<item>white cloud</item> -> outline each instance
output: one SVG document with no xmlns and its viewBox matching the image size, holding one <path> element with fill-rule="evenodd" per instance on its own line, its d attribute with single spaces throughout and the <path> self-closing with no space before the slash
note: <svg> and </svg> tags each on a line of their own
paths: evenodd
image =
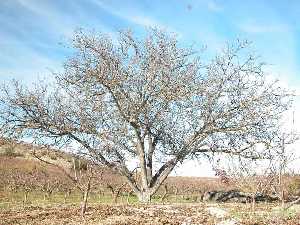
<svg viewBox="0 0 300 225">
<path fill-rule="evenodd" d="M 223 7 L 215 1 L 213 0 L 207 2 L 207 6 L 208 10 L 212 11 L 213 12 L 219 12 L 223 10 Z"/>
<path fill-rule="evenodd" d="M 161 24 L 157 21 L 156 20 L 146 16 L 138 15 L 136 12 L 132 13 L 123 12 L 119 9 L 114 8 L 109 6 L 101 1 L 97 0 L 92 0 L 94 3 L 104 10 L 110 13 L 115 16 L 123 19 L 135 24 L 145 26 L 158 27 L 162 27 L 162 24 Z"/>
<path fill-rule="evenodd" d="M 287 26 L 283 24 L 261 24 L 253 22 L 248 22 L 240 25 L 239 27 L 243 32 L 252 33 L 275 33 L 286 32 L 289 30 L 288 26 Z"/>
<path fill-rule="evenodd" d="M 3 34 L 0 39 L 0 46 L 1 50 L 0 59 L 1 64 L 0 73 L 0 81 L 7 80 L 16 79 L 25 81 L 30 83 L 34 80 L 39 76 L 45 76 L 49 74 L 51 70 L 58 72 L 62 67 L 61 62 L 50 57 L 46 53 L 42 53 L 35 50 L 28 45 L 24 44 L 22 41 L 17 39 L 12 36 Z"/>
<path fill-rule="evenodd" d="M 44 24 L 43 24 L 47 31 L 53 35 L 57 36 L 60 38 L 68 39 L 72 37 L 74 33 L 75 29 L 79 28 L 88 21 L 88 25 L 95 26 L 91 28 L 99 28 L 104 31 L 109 33 L 112 30 L 100 23 L 95 24 L 94 18 L 86 11 L 82 10 L 82 4 L 78 1 L 69 1 L 69 7 L 73 9 L 73 14 L 68 14 L 63 11 L 58 9 L 52 1 L 26 0 L 17 0 L 18 4 L 25 8 L 25 9 L 30 11 L 36 15 L 43 20 Z M 34 23 L 38 21 L 33 21 Z"/>
<path fill-rule="evenodd" d="M 157 20 L 153 18 L 140 13 L 132 8 L 129 9 L 131 10 L 122 9 L 121 7 L 117 8 L 108 5 L 101 1 L 97 0 L 91 0 L 102 9 L 117 17 L 118 17 L 131 23 L 145 27 L 152 27 L 156 28 L 165 29 L 174 33 L 178 35 L 178 37 L 181 37 L 181 35 L 178 31 L 171 27 L 165 24 L 164 24 Z"/>
<path fill-rule="evenodd" d="M 200 44 L 207 47 L 205 54 L 208 54 L 210 58 L 211 57 L 218 53 L 224 48 L 226 43 L 226 39 L 221 35 L 219 35 L 216 31 L 211 28 L 206 28 L 208 29 L 202 28 L 197 31 L 197 35 L 200 41 L 201 41 Z"/>
<path fill-rule="evenodd" d="M 47 27 L 47 31 L 52 30 L 54 34 L 55 33 L 60 33 L 66 36 L 70 36 L 74 31 L 74 24 L 70 21 L 65 18 L 59 11 L 53 9 L 53 7 L 46 2 L 48 1 L 24 0 L 17 0 L 17 1 L 21 6 L 30 11 L 36 15 L 40 16 L 42 19 L 46 19 L 47 25 L 44 26 L 51 25 Z"/>
<path fill-rule="evenodd" d="M 133 15 L 131 16 L 124 16 L 124 18 L 136 24 L 137 24 L 148 27 L 162 27 L 165 26 L 161 24 L 157 21 L 151 18 L 143 16 L 137 15 Z"/>
</svg>

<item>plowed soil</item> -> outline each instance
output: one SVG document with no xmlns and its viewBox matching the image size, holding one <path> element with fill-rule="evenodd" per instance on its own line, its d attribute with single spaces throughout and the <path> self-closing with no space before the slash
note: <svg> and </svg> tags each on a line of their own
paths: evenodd
<svg viewBox="0 0 300 225">
<path fill-rule="evenodd" d="M 220 223 L 221 221 L 234 219 L 239 224 L 255 225 L 264 224 L 278 224 L 300 225 L 300 215 L 285 215 L 283 216 L 273 215 L 268 207 L 259 206 L 256 212 L 249 213 L 249 209 L 245 206 L 233 205 L 228 205 L 224 206 L 216 205 L 215 207 L 224 208 L 229 214 L 223 218 L 216 218 L 208 213 L 206 209 L 209 205 L 201 204 L 174 204 L 170 205 L 97 205 L 89 207 L 84 220 L 80 215 L 80 209 L 76 206 L 72 205 L 68 206 L 44 207 L 28 207 L 20 209 L 0 210 L 0 225 L 15 225 L 19 224 L 40 225 L 44 224 L 48 225 L 57 224 L 62 225 L 70 224 L 75 225 L 79 224 L 104 225 L 137 225 L 141 224 L 166 225 L 202 225 L 206 224 L 210 225 Z"/>
</svg>

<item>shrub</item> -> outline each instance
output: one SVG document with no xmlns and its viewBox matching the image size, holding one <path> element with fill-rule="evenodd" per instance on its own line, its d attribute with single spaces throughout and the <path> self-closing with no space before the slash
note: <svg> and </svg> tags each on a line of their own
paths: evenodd
<svg viewBox="0 0 300 225">
<path fill-rule="evenodd" d="M 75 169 L 78 170 L 82 170 L 86 171 L 88 166 L 88 165 L 87 161 L 79 159 L 75 159 Z M 72 169 L 74 165 L 72 163 Z"/>
<path fill-rule="evenodd" d="M 20 153 L 15 151 L 14 148 L 10 147 L 6 147 L 3 152 L 2 154 L 3 156 L 12 157 L 20 157 L 24 155 Z"/>
<path fill-rule="evenodd" d="M 57 160 L 57 158 L 56 154 L 50 154 L 49 156 L 51 160 Z"/>
<path fill-rule="evenodd" d="M 289 182 L 289 183 L 287 187 L 288 194 L 293 196 L 298 195 L 300 194 L 300 178 L 298 177 L 293 179 Z"/>
</svg>

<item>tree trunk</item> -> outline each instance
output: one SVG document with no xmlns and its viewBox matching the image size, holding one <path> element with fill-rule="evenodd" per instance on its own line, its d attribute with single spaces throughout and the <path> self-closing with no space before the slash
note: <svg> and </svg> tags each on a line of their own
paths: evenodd
<svg viewBox="0 0 300 225">
<path fill-rule="evenodd" d="M 173 187 L 175 188 L 174 195 L 175 193 L 175 200 L 177 203 L 178 195 L 178 188 L 177 187 Z"/>
<path fill-rule="evenodd" d="M 81 216 L 84 217 L 86 211 L 88 196 L 89 192 L 87 191 L 85 191 L 81 205 Z"/>
<path fill-rule="evenodd" d="M 152 169 L 151 165 L 148 165 L 148 169 L 143 172 L 143 169 L 141 172 L 141 181 L 142 179 L 141 187 L 136 186 L 136 182 L 133 178 L 132 174 L 126 168 L 121 171 L 121 175 L 125 176 L 127 180 L 127 182 L 137 196 L 140 203 L 149 203 L 151 202 L 151 198 L 172 171 L 176 165 L 181 159 L 182 158 L 178 156 L 172 159 L 171 159 L 160 167 L 152 178 L 150 180 L 150 175 L 152 175 Z M 148 175 L 147 173 L 148 170 Z"/>
<path fill-rule="evenodd" d="M 87 186 L 84 192 L 83 199 L 81 205 L 81 216 L 84 218 L 87 206 L 87 203 L 90 190 L 90 180 L 89 178 L 87 185 Z"/>
<path fill-rule="evenodd" d="M 290 209 L 289 208 L 296 204 L 300 202 L 300 196 L 299 198 L 293 201 L 286 205 L 281 206 L 285 209 L 284 210 Z"/>
<path fill-rule="evenodd" d="M 129 191 L 127 192 L 127 196 L 126 200 L 127 204 L 130 204 L 130 197 L 133 191 Z"/>
<path fill-rule="evenodd" d="M 166 198 L 168 193 L 168 189 L 167 185 L 163 185 L 164 191 L 164 192 L 161 198 L 161 201 L 164 202 Z"/>
<path fill-rule="evenodd" d="M 67 193 L 65 191 L 64 196 L 64 204 L 66 204 L 67 197 Z"/>
<path fill-rule="evenodd" d="M 150 191 L 143 191 L 145 192 L 141 192 L 137 194 L 137 195 L 139 202 L 144 203 L 150 203 L 151 201 L 152 193 L 151 195 Z"/>
<path fill-rule="evenodd" d="M 118 196 L 119 194 L 120 193 L 117 192 L 113 193 L 112 197 L 113 196 L 112 202 L 115 204 L 116 204 L 118 200 Z"/>
<path fill-rule="evenodd" d="M 28 199 L 28 193 L 29 192 L 25 191 L 24 196 L 24 201 L 23 201 L 25 205 L 27 203 Z"/>
<path fill-rule="evenodd" d="M 51 196 L 52 192 L 47 192 L 47 197 L 48 201 L 51 201 Z"/>
<path fill-rule="evenodd" d="M 255 209 L 256 199 L 255 201 L 256 194 L 253 194 L 252 197 L 252 211 L 255 211 Z"/>
</svg>

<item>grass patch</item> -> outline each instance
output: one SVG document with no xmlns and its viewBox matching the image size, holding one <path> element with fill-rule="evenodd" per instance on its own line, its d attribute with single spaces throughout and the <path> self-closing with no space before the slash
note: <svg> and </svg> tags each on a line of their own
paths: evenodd
<svg viewBox="0 0 300 225">
<path fill-rule="evenodd" d="M 82 200 L 82 196 L 80 192 L 72 192 L 65 200 L 65 194 L 60 192 L 54 193 L 49 197 L 45 197 L 43 192 L 29 192 L 27 198 L 27 203 L 24 202 L 25 197 L 25 193 L 21 191 L 16 192 L 12 192 L 6 195 L 1 197 L 0 202 L 0 208 L 3 209 L 17 208 L 25 206 L 42 206 L 70 204 L 80 204 L 81 200 Z M 112 203 L 112 197 L 109 195 L 99 195 L 94 193 L 90 193 L 89 200 L 88 202 L 92 204 L 97 203 Z"/>
<path fill-rule="evenodd" d="M 287 209 L 286 210 L 280 207 L 275 207 L 272 212 L 273 215 L 281 218 L 288 219 L 292 219 L 296 217 L 296 216 L 300 214 L 300 205 L 295 205 Z"/>
<path fill-rule="evenodd" d="M 0 209 L 4 209 L 17 208 L 27 206 L 52 206 L 59 205 L 80 204 L 82 197 L 81 193 L 77 191 L 72 193 L 65 198 L 65 193 L 61 192 L 54 192 L 49 198 L 45 196 L 45 193 L 39 191 L 29 192 L 27 197 L 27 201 L 28 202 L 24 203 L 25 196 L 25 192 L 21 191 L 15 192 L 2 192 L 0 200 Z M 160 195 L 154 195 L 150 203 L 156 204 L 167 203 L 191 203 L 195 202 L 196 197 L 191 197 L 170 195 L 162 202 Z M 88 204 L 114 204 L 113 199 L 110 193 L 100 194 L 91 192 L 89 196 Z M 138 204 L 138 198 L 134 195 L 128 195 L 124 193 L 117 198 L 117 203 L 128 204 Z"/>
</svg>

